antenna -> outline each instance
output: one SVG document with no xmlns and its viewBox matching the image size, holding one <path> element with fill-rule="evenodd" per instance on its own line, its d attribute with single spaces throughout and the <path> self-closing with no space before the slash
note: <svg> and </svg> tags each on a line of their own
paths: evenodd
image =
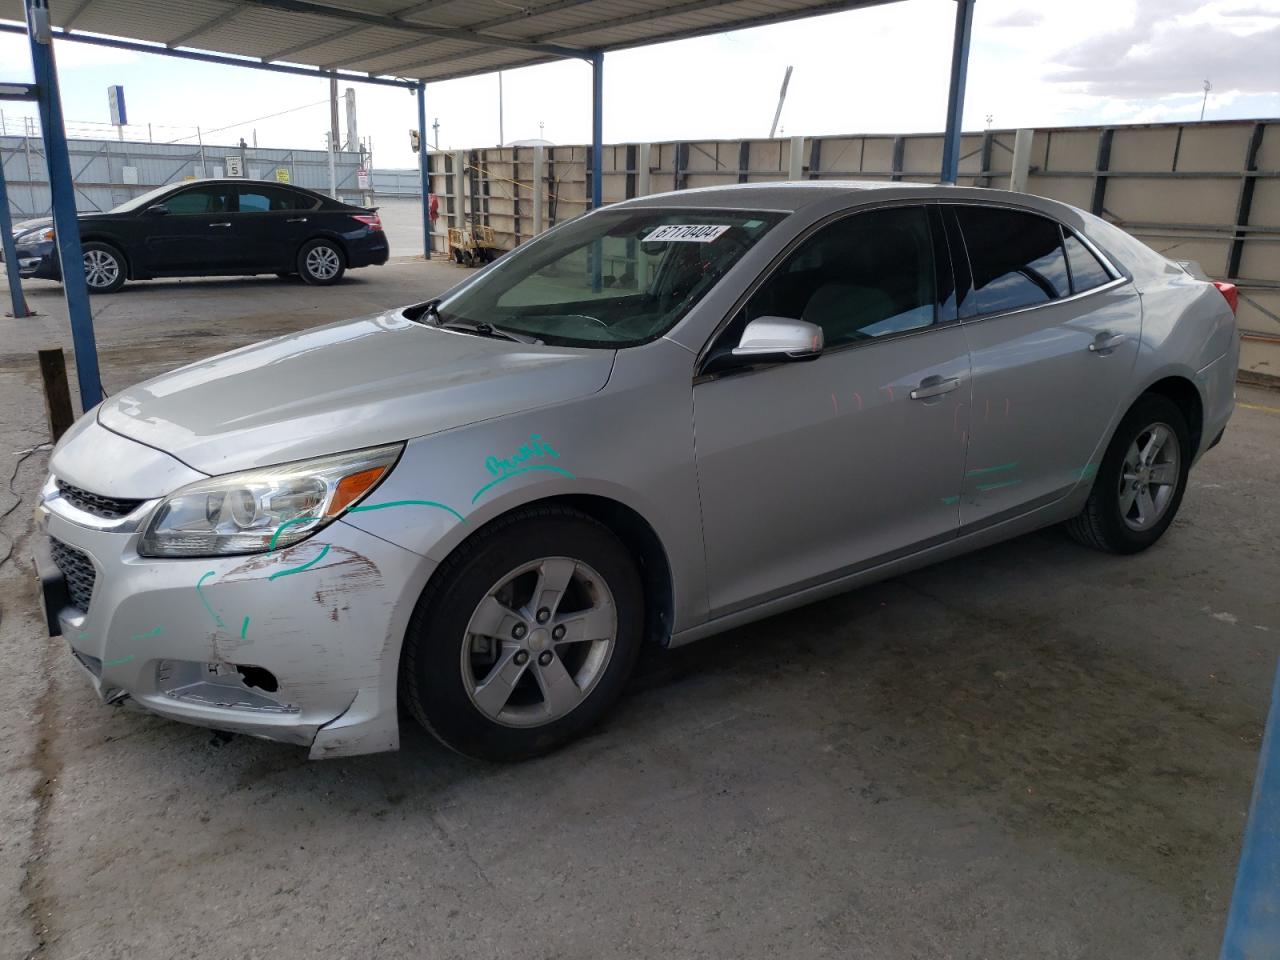
<svg viewBox="0 0 1280 960">
<path fill-rule="evenodd" d="M 793 67 L 789 65 L 786 68 L 779 95 L 778 103 L 769 136 L 771 140 L 775 135 L 785 99 Z"/>
</svg>

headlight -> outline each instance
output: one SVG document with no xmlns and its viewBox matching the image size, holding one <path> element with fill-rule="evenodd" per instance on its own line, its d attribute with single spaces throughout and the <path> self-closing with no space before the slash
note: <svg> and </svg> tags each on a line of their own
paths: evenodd
<svg viewBox="0 0 1280 960">
<path fill-rule="evenodd" d="M 396 461 L 404 444 L 396 444 L 312 460 L 290 463 L 211 478 L 185 486 L 167 497 L 154 511 L 137 549 L 140 555 L 149 557 L 190 557 L 255 553 L 286 547 L 301 541 L 330 523 L 372 490 Z"/>
<path fill-rule="evenodd" d="M 15 238 L 15 246 L 33 245 L 43 241 L 53 241 L 55 233 L 51 227 L 27 232 Z"/>
</svg>

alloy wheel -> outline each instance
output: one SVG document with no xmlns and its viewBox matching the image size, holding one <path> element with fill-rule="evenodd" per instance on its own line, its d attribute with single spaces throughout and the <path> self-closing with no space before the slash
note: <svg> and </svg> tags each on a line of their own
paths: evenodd
<svg viewBox="0 0 1280 960">
<path fill-rule="evenodd" d="M 1158 422 L 1150 424 L 1138 432 L 1126 451 L 1118 487 L 1119 506 L 1122 519 L 1129 528 L 1138 531 L 1149 529 L 1163 517 L 1174 497 L 1180 477 L 1180 451 L 1177 436 L 1169 425 Z"/>
<path fill-rule="evenodd" d="M 118 279 L 120 271 L 119 263 L 114 256 L 103 250 L 94 249 L 84 253 L 83 257 L 86 281 L 89 286 L 95 288 L 103 288 L 111 286 Z"/>
<path fill-rule="evenodd" d="M 465 689 L 473 704 L 491 720 L 504 726 L 531 727 L 553 723 L 570 713 L 586 699 L 604 674 L 617 642 L 618 622 L 613 595 L 603 578 L 587 564 L 567 557 L 547 557 L 521 565 L 496 582 L 470 616 L 461 647 L 461 669 Z"/>
<path fill-rule="evenodd" d="M 309 273 L 318 280 L 325 280 L 332 279 L 339 271 L 341 264 L 338 252 L 329 246 L 318 246 L 308 251 L 305 260 L 306 267 Z"/>
</svg>

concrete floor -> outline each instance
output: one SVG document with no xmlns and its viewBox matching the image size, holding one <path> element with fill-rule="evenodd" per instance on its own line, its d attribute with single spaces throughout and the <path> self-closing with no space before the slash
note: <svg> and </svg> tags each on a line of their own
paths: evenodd
<svg viewBox="0 0 1280 960">
<path fill-rule="evenodd" d="M 1244 388 L 1226 440 L 1198 466 L 1178 520 L 1158 547 L 1132 559 L 1090 553 L 1049 530 L 672 652 L 650 652 L 621 708 L 593 736 L 547 759 L 503 768 L 456 758 L 407 722 L 401 753 L 312 763 L 301 750 L 242 738 L 219 744 L 207 731 L 104 707 L 93 696 L 60 641 L 44 636 L 29 563 L 30 505 L 48 455 L 40 449 L 17 465 L 11 494 L 0 485 L 0 558 L 12 540 L 15 552 L 0 570 L 0 867 L 0 938 L 6 956 L 64 958 L 560 957 L 1181 958 L 1215 956 L 1228 902 L 1280 637 L 1277 489 L 1280 396 Z M 356 272 L 344 286 L 322 291 L 271 279 L 145 283 L 95 301 L 105 380 L 113 392 L 148 375 L 254 339 L 428 296 L 466 274 L 461 267 L 415 262 Z M 29 299 L 45 317 L 0 321 L 0 483 L 46 431 L 33 350 L 68 340 L 57 286 L 33 283 Z"/>
</svg>

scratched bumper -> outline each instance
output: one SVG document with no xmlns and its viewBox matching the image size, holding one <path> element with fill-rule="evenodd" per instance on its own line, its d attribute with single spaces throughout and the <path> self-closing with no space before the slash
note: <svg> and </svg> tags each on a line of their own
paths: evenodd
<svg viewBox="0 0 1280 960">
<path fill-rule="evenodd" d="M 125 702 L 175 720 L 312 747 L 312 756 L 334 756 L 394 749 L 399 745 L 395 700 L 396 666 L 404 627 L 425 575 L 422 558 L 340 521 L 290 549 L 250 556 L 157 560 L 137 556 L 138 533 L 87 529 L 41 504 L 37 509 L 38 524 L 45 534 L 81 552 L 93 566 L 93 587 L 87 612 L 67 600 L 49 612 L 50 629 L 59 628 L 99 696 L 106 702 Z M 40 559 L 46 599 L 68 596 L 48 587 L 48 559 Z"/>
</svg>

